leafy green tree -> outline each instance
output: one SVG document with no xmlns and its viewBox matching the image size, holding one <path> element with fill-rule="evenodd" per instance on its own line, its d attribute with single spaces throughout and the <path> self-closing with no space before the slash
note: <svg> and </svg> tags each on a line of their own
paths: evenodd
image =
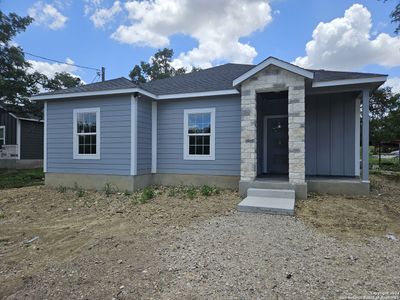
<svg viewBox="0 0 400 300">
<path fill-rule="evenodd" d="M 46 89 L 52 91 L 66 88 L 70 88 L 82 85 L 82 80 L 78 77 L 73 76 L 69 73 L 65 72 L 56 72 L 53 78 L 45 78 L 43 83 L 42 86 Z"/>
<path fill-rule="evenodd" d="M 145 62 L 141 61 L 139 65 L 135 65 L 131 71 L 129 76 L 133 82 L 138 84 L 153 80 L 162 79 L 186 73 L 186 68 L 180 68 L 176 69 L 171 65 L 173 54 L 173 49 L 164 48 L 163 50 L 158 50 L 151 59 L 150 63 Z"/>
<path fill-rule="evenodd" d="M 17 34 L 26 30 L 27 26 L 32 22 L 32 18 L 28 17 L 21 17 L 14 13 L 7 15 L 0 11 L 0 102 L 6 104 L 23 105 L 27 103 L 27 97 L 38 91 L 37 87 L 37 83 L 41 81 L 43 77 L 37 73 L 28 73 L 27 71 L 30 65 L 25 59 L 24 54 L 21 48 L 13 43 L 12 40 L 15 36 Z"/>
<path fill-rule="evenodd" d="M 390 87 L 382 88 L 377 90 L 371 95 L 370 102 L 370 125 L 371 143 L 378 146 L 380 142 L 395 140 L 400 138 L 400 94 L 393 93 Z"/>
<path fill-rule="evenodd" d="M 395 33 L 399 34 L 400 32 L 400 0 L 392 11 L 390 15 L 391 21 L 392 19 L 392 23 L 397 23 L 397 26 L 395 30 Z M 387 2 L 389 0 L 384 0 L 384 2 Z"/>
</svg>

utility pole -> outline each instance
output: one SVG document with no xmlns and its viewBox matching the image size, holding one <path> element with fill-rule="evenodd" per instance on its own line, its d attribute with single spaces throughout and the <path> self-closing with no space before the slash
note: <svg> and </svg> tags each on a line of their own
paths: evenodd
<svg viewBox="0 0 400 300">
<path fill-rule="evenodd" d="M 101 67 L 101 75 L 102 81 L 105 81 L 105 67 Z"/>
</svg>

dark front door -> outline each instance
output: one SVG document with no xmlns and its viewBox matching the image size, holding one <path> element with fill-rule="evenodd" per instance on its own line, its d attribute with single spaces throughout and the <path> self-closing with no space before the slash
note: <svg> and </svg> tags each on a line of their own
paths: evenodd
<svg viewBox="0 0 400 300">
<path fill-rule="evenodd" d="M 265 155 L 264 159 L 266 163 L 264 166 L 264 170 L 268 173 L 277 174 L 288 174 L 288 117 L 280 117 L 266 116 L 264 122 L 264 138 L 266 142 L 263 147 L 266 147 Z"/>
</svg>

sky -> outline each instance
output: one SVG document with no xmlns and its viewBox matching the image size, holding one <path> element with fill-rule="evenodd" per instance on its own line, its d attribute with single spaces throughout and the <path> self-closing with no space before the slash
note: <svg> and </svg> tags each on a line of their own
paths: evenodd
<svg viewBox="0 0 400 300">
<path fill-rule="evenodd" d="M 193 66 L 206 68 L 229 62 L 257 64 L 269 56 L 274 56 L 306 68 L 370 72 L 389 75 L 388 84 L 400 93 L 400 35 L 394 34 L 395 24 L 391 23 L 389 16 L 398 0 L 368 0 L 360 1 L 342 0 L 149 0 L 39 0 L 0 0 L 0 8 L 4 13 L 14 12 L 22 16 L 29 15 L 36 19 L 25 32 L 18 35 L 13 41 L 29 53 L 69 63 L 96 68 L 106 67 L 106 79 L 127 77 L 133 66 L 141 61 L 148 61 L 157 50 L 166 47 L 174 49 L 173 65 L 177 67 L 183 66 L 189 68 Z M 42 72 L 51 77 L 55 72 L 66 71 L 81 78 L 86 84 L 97 80 L 96 71 L 48 61 L 27 55 L 33 69 Z"/>
</svg>

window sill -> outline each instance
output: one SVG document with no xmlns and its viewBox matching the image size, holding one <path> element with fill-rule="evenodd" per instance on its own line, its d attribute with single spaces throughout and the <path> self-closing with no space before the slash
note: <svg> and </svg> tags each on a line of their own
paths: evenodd
<svg viewBox="0 0 400 300">
<path fill-rule="evenodd" d="M 208 156 L 192 155 L 185 155 L 184 158 L 184 160 L 208 160 L 212 161 L 210 160 L 215 160 L 215 157 L 213 156 Z"/>
<path fill-rule="evenodd" d="M 76 160 L 94 160 L 94 159 L 98 160 L 100 159 L 100 155 L 74 155 L 73 159 Z"/>
</svg>

